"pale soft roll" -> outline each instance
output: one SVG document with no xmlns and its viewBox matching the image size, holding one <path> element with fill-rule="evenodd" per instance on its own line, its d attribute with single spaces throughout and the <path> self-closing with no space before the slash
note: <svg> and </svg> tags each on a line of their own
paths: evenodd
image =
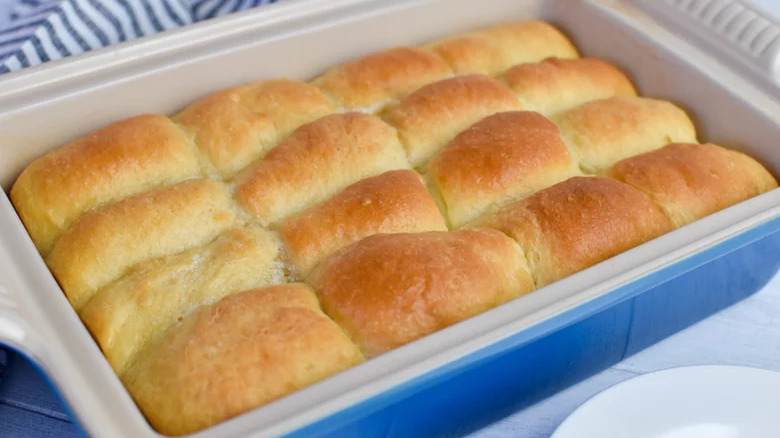
<svg viewBox="0 0 780 438">
<path fill-rule="evenodd" d="M 380 234 L 368 237 L 342 249 L 322 263 L 312 274 L 310 281 L 319 295 L 324 311 L 346 330 L 367 356 L 375 356 L 504 303 L 533 290 L 534 286 L 521 250 L 515 242 L 498 232 L 491 230 L 465 230 L 461 231 L 390 234 Z"/>
<path fill-rule="evenodd" d="M 530 62 L 537 62 L 549 57 L 570 58 L 578 58 L 578 52 L 564 34 L 546 22 L 529 20 L 492 26 L 472 32 L 445 38 L 429 44 L 432 49 L 450 64 L 456 73 L 463 74 L 470 73 L 497 74 L 516 64 Z"/>
<path fill-rule="evenodd" d="M 426 178 L 439 194 L 443 209 L 447 214 L 452 227 L 459 227 L 475 218 L 487 210 L 502 205 L 508 201 L 524 197 L 569 177 L 579 174 L 579 170 L 560 137 L 557 127 L 549 120 L 535 112 L 503 112 L 485 118 L 458 134 L 427 166 Z"/>
<path fill-rule="evenodd" d="M 262 225 L 274 225 L 287 217 L 320 203 L 358 180 L 390 170 L 410 167 L 394 130 L 375 116 L 358 113 L 345 113 L 326 116 L 299 128 L 263 158 L 238 176 L 237 201 Z"/>
<path fill-rule="evenodd" d="M 211 172 L 229 178 L 258 158 L 297 127 L 323 116 L 336 111 L 336 107 L 318 88 L 303 82 L 283 79 L 257 82 L 245 86 L 217 92 L 192 104 L 173 119 L 190 133 L 212 167 Z"/>
<path fill-rule="evenodd" d="M 164 115 L 143 115 L 114 123 L 47 154 L 36 160 L 23 171 L 10 191 L 10 198 L 40 252 L 47 254 L 60 234 L 85 212 L 109 202 L 116 201 L 163 184 L 199 175 L 201 171 L 197 150 L 184 133 Z"/>
<path fill-rule="evenodd" d="M 589 101 L 618 96 L 635 96 L 636 92 L 632 84 L 621 71 L 605 61 L 593 58 L 568 59 L 550 58 L 537 63 L 526 63 L 514 66 L 501 75 L 501 79 L 518 94 L 525 109 L 539 112 L 545 115 L 553 115 Z"/>
<path fill-rule="evenodd" d="M 610 98 L 588 102 L 556 116 L 554 120 L 558 125 L 563 138 L 575 155 L 581 168 L 587 173 L 601 173 L 617 161 L 635 155 L 651 151 L 673 142 L 696 142 L 696 133 L 693 123 L 684 111 L 670 102 L 642 97 L 623 97 Z"/>
<path fill-rule="evenodd" d="M 290 284 L 247 291 L 231 295 L 212 305 L 202 307 L 166 333 L 160 342 L 142 353 L 137 361 L 120 377 L 152 425 L 164 435 L 182 435 L 199 430 L 286 395 L 361 362 L 363 358 L 359 350 L 336 324 L 320 311 L 315 294 L 303 284 Z"/>
<path fill-rule="evenodd" d="M 606 175 L 627 183 L 639 189 L 661 206 L 675 224 L 680 226 L 777 187 L 777 180 L 760 164 L 746 154 L 709 144 L 670 144 L 658 150 L 626 159 L 614 165 Z"/>
<path fill-rule="evenodd" d="M 147 259 L 180 252 L 208 242 L 234 223 L 236 214 L 226 185 L 210 179 L 197 179 L 139 194 L 84 215 L 66 231 L 46 258 L 46 262 L 75 309 L 80 310 L 97 290 L 124 274 L 128 268 Z"/>
<path fill-rule="evenodd" d="M 381 233 L 436 231 L 446 231 L 446 226 L 433 199 L 424 186 L 418 174 L 411 170 L 395 170 L 358 181 L 325 202 L 290 219 L 281 226 L 280 233 L 284 243 L 288 262 L 292 265 L 296 278 L 305 278 L 311 269 L 325 257 L 339 249 L 366 236 Z"/>
<path fill-rule="evenodd" d="M 573 177 L 520 201 L 512 203 L 477 224 L 498 229 L 515 239 L 523 249 L 537 286 L 541 287 L 600 262 L 671 230 L 674 226 L 658 207 L 637 190 L 623 183 L 602 177 Z"/>
<path fill-rule="evenodd" d="M 446 79 L 426 86 L 416 91 L 404 99 L 397 105 L 388 109 L 382 118 L 398 129 L 400 139 L 406 150 L 410 162 L 415 167 L 423 165 L 459 132 L 483 118 L 496 112 L 522 109 L 520 103 L 514 93 L 498 81 L 483 75 L 470 75 Z"/>
<path fill-rule="evenodd" d="M 242 227 L 229 230 L 207 245 L 169 256 L 148 260 L 137 265 L 124 277 L 100 290 L 81 311 L 80 315 L 116 372 L 122 374 L 136 353 L 151 344 L 165 330 L 179 321 L 201 305 L 210 304 L 232 293 L 284 281 L 283 267 L 279 259 L 280 243 L 274 234 L 255 227 Z"/>
<path fill-rule="evenodd" d="M 346 110 L 360 110 L 373 112 L 381 105 L 393 99 L 398 99 L 424 85 L 451 75 L 452 71 L 445 61 L 430 50 L 413 47 L 399 47 L 371 54 L 332 68 L 311 82 L 330 96 Z"/>
</svg>

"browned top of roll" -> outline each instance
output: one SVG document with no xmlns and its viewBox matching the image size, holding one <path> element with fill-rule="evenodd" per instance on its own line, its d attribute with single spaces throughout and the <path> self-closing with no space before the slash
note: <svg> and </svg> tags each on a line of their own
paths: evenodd
<svg viewBox="0 0 780 438">
<path fill-rule="evenodd" d="M 260 160 L 239 175 L 236 196 L 239 204 L 264 226 L 277 224 L 282 219 L 311 207 L 327 199 L 357 180 L 389 170 L 409 167 L 395 131 L 377 117 L 359 113 L 332 114 L 302 126 Z"/>
<path fill-rule="evenodd" d="M 102 204 L 122 199 L 162 184 L 199 175 L 201 171 L 196 149 L 182 131 L 166 117 L 157 115 L 143 115 L 114 123 L 47 154 L 36 160 L 24 170 L 10 191 L 11 199 L 40 253 L 47 254 L 60 234 L 83 213 Z"/>
<path fill-rule="evenodd" d="M 556 28 L 545 22 L 532 20 L 503 24 L 489 27 L 472 32 L 445 38 L 429 45 L 452 66 L 456 73 L 472 73 L 497 74 L 513 65 L 526 62 L 536 62 L 548 57 L 575 58 L 579 55 L 571 42 Z"/>
<path fill-rule="evenodd" d="M 481 119 L 496 112 L 520 109 L 520 103 L 515 94 L 498 81 L 483 75 L 470 75 L 446 79 L 423 87 L 402 100 L 397 106 L 389 109 L 384 116 L 385 120 L 398 129 L 401 141 L 413 166 L 420 166 L 428 160 L 459 132 Z"/>
<path fill-rule="evenodd" d="M 395 170 L 358 181 L 327 201 L 288 220 L 280 227 L 280 233 L 286 248 L 286 254 L 297 278 L 305 278 L 309 272 L 323 258 L 344 246 L 373 234 L 386 233 L 446 230 L 446 226 L 435 203 L 423 184 L 418 174 L 411 170 Z"/>
<path fill-rule="evenodd" d="M 456 136 L 427 167 L 427 177 L 440 193 L 452 226 L 459 227 L 491 207 L 499 206 L 507 201 L 523 197 L 579 173 L 576 165 L 560 137 L 557 127 L 549 120 L 535 112 L 502 112 L 485 118 Z"/>
<path fill-rule="evenodd" d="M 288 284 L 243 292 L 229 296 L 210 306 L 204 306 L 168 332 L 162 341 L 142 354 L 121 378 L 153 427 L 164 434 L 181 435 L 199 430 L 281 397 L 362 361 L 362 354 L 337 325 L 321 312 L 314 293 L 303 284 Z"/>
<path fill-rule="evenodd" d="M 712 144 L 687 144 L 682 143 L 669 145 L 658 150 L 626 159 L 613 166 L 607 174 L 612 177 L 638 188 L 660 205 L 676 225 L 680 226 L 777 187 L 777 181 L 761 164 L 744 154 Z"/>
<path fill-rule="evenodd" d="M 508 205 L 480 224 L 500 230 L 517 240 L 523 248 L 538 288 L 584 269 L 671 230 L 673 225 L 656 205 L 632 187 L 611 179 L 600 177 L 573 177 L 520 201 Z"/>
<path fill-rule="evenodd" d="M 332 68 L 316 79 L 312 83 L 334 98 L 342 107 L 348 110 L 360 109 L 373 111 L 376 106 L 392 99 L 397 99 L 424 85 L 449 76 L 452 72 L 446 62 L 433 52 L 422 48 L 410 47 L 399 47 L 371 54 Z"/>
<path fill-rule="evenodd" d="M 524 63 L 508 69 L 501 77 L 519 96 L 525 109 L 536 111 L 546 115 L 552 115 L 589 101 L 616 96 L 634 96 L 636 93 L 631 83 L 622 72 L 607 62 L 593 58 L 567 59 L 549 58 L 537 63 Z"/>
<path fill-rule="evenodd" d="M 533 286 L 520 248 L 510 239 L 500 233 L 490 230 L 466 230 L 462 231 L 373 235 L 344 248 L 329 258 L 312 273 L 311 282 L 320 297 L 324 310 L 346 330 L 367 356 L 375 356 L 508 301 L 532 290 Z"/>
</svg>

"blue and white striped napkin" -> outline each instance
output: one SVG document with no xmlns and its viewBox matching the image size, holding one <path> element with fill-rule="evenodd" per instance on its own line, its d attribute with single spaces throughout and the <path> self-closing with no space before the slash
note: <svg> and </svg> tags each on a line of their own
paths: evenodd
<svg viewBox="0 0 780 438">
<path fill-rule="evenodd" d="M 277 0 L 0 0 L 0 74 L 14 71 L 51 60 L 57 59 L 144 36 L 272 2 Z"/>
<path fill-rule="evenodd" d="M 273 0 L 0 0 L 0 74 L 15 71 L 51 60 L 58 59 L 170 29 L 277 1 Z M 7 352 L 0 347 L 0 383 L 7 363 Z"/>
</svg>

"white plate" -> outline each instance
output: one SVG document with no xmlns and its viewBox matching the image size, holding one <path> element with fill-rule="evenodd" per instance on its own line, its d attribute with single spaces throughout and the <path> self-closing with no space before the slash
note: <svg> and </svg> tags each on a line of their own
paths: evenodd
<svg viewBox="0 0 780 438">
<path fill-rule="evenodd" d="M 696 366 L 670 369 L 646 374 L 620 383 L 596 395 L 581 406 L 557 428 L 550 438 L 780 438 L 780 373 L 752 368 L 729 366 Z"/>
</svg>

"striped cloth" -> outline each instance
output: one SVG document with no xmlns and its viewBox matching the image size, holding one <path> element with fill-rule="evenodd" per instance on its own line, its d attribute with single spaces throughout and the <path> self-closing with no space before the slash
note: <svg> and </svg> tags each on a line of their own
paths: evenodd
<svg viewBox="0 0 780 438">
<path fill-rule="evenodd" d="M 276 1 L 272 0 L 0 0 L 0 74 L 10 72 L 41 63 L 136 38 Z"/>
<path fill-rule="evenodd" d="M 0 74 L 15 71 L 51 60 L 57 59 L 181 26 L 273 2 L 278 0 L 0 0 Z M 7 352 L 0 347 L 0 383 L 7 363 Z"/>
</svg>

